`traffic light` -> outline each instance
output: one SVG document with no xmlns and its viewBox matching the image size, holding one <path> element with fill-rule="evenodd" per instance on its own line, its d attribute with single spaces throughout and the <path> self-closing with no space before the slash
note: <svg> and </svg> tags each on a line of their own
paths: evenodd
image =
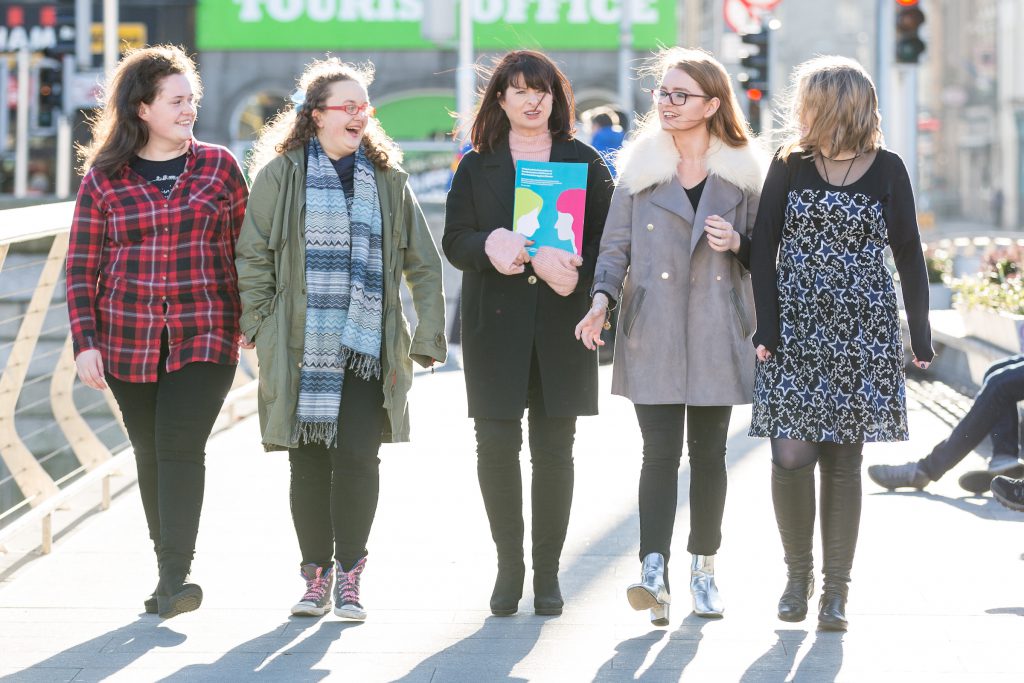
<svg viewBox="0 0 1024 683">
<path fill-rule="evenodd" d="M 744 46 L 740 51 L 740 63 L 744 70 L 739 74 L 738 78 L 746 91 L 757 90 L 763 92 L 768 90 L 769 48 L 768 31 L 763 29 L 759 32 L 742 35 L 741 40 Z"/>
<path fill-rule="evenodd" d="M 925 16 L 919 5 L 919 0 L 896 0 L 896 33 L 895 62 L 906 64 L 917 64 L 921 54 L 925 51 L 926 47 L 919 34 L 920 28 L 925 21 Z"/>
<path fill-rule="evenodd" d="M 760 133 L 761 113 L 761 101 L 767 97 L 769 81 L 769 31 L 763 27 L 759 32 L 742 35 L 741 40 L 744 46 L 740 52 L 740 64 L 744 70 L 739 73 L 737 77 L 746 93 L 748 101 L 748 120 L 755 133 Z"/>
<path fill-rule="evenodd" d="M 55 60 L 46 59 L 41 62 L 38 69 L 37 128 L 42 129 L 49 129 L 56 125 L 58 115 L 63 107 L 63 75 L 62 62 Z"/>
</svg>

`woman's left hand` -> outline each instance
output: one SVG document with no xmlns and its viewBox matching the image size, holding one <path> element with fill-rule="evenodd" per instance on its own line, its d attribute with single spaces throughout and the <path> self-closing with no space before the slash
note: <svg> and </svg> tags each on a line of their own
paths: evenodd
<svg viewBox="0 0 1024 683">
<path fill-rule="evenodd" d="M 239 341 L 239 346 L 243 349 L 250 350 L 255 348 L 255 342 L 248 339 L 244 334 L 240 334 Z"/>
<path fill-rule="evenodd" d="M 930 365 L 930 361 L 921 361 L 914 357 L 912 361 L 914 365 L 918 368 L 922 370 L 927 370 Z"/>
<path fill-rule="evenodd" d="M 726 251 L 738 252 L 740 245 L 740 235 L 733 228 L 732 224 L 717 215 L 711 215 L 706 219 L 704 230 L 707 235 L 708 244 L 714 250 L 720 252 L 728 252 Z"/>
<path fill-rule="evenodd" d="M 592 306 L 584 317 L 575 328 L 575 337 L 582 342 L 587 349 L 592 351 L 606 344 L 601 338 L 601 333 L 604 328 L 607 317 L 609 301 L 606 295 L 599 292 L 594 295 Z"/>
</svg>

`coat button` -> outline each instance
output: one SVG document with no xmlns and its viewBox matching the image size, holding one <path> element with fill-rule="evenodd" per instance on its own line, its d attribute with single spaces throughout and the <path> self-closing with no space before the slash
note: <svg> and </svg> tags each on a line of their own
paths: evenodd
<svg viewBox="0 0 1024 683">
<path fill-rule="evenodd" d="M 670 276 L 668 272 L 663 272 L 661 275 L 661 279 L 665 280 L 669 279 Z"/>
<path fill-rule="evenodd" d="M 716 280 L 719 281 L 723 278 L 719 275 L 717 277 L 716 275 Z"/>
<path fill-rule="evenodd" d="M 649 231 L 653 231 L 654 229 L 654 228 L 653 224 L 649 224 L 645 227 Z"/>
<path fill-rule="evenodd" d="M 527 278 L 527 282 L 532 285 L 537 283 L 537 278 L 535 275 L 531 275 Z"/>
</svg>

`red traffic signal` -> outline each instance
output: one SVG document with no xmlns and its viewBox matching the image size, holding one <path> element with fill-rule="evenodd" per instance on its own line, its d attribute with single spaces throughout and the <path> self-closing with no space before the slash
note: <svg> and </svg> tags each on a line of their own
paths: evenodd
<svg viewBox="0 0 1024 683">
<path fill-rule="evenodd" d="M 896 34 L 895 59 L 897 63 L 915 64 L 919 62 L 920 55 L 925 51 L 926 47 L 919 34 L 920 28 L 925 21 L 925 15 L 918 5 L 918 0 L 897 0 L 898 6 L 896 10 Z"/>
<path fill-rule="evenodd" d="M 751 88 L 746 90 L 746 94 L 749 100 L 754 101 L 761 101 L 763 97 L 763 91 L 758 88 Z"/>
</svg>

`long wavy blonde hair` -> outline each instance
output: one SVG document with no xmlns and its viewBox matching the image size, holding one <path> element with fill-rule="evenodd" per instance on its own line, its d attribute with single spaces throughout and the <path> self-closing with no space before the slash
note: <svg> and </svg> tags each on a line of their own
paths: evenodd
<svg viewBox="0 0 1024 683">
<path fill-rule="evenodd" d="M 779 155 L 783 160 L 796 151 L 807 158 L 817 153 L 831 156 L 841 152 L 867 153 L 881 147 L 883 142 L 876 90 L 871 78 L 861 64 L 851 59 L 838 56 L 820 56 L 800 64 L 794 72 L 784 116 L 783 142 Z"/>
<path fill-rule="evenodd" d="M 336 57 L 328 57 L 322 60 L 315 60 L 308 65 L 298 80 L 298 89 L 304 93 L 304 102 L 300 109 L 291 104 L 276 116 L 261 130 L 247 164 L 250 177 L 254 178 L 262 168 L 274 158 L 298 147 L 304 147 L 316 134 L 318 130 L 312 112 L 325 104 L 329 94 L 329 86 L 336 82 L 351 80 L 359 83 L 368 89 L 374 78 L 374 66 L 369 62 L 359 65 L 343 62 Z M 363 140 L 368 158 L 380 169 L 400 165 L 403 154 L 375 117 L 370 117 L 365 128 Z"/>
<path fill-rule="evenodd" d="M 746 146 L 752 135 L 750 127 L 744 116 L 734 93 L 728 73 L 722 64 L 708 52 L 702 49 L 671 47 L 661 49 L 645 62 L 638 71 L 639 76 L 656 80 L 659 86 L 666 73 L 673 69 L 680 69 L 694 79 L 706 95 L 720 99 L 719 109 L 708 119 L 707 126 L 710 134 L 722 140 L 726 145 L 736 148 Z M 634 138 L 661 128 L 656 102 L 650 111 L 640 119 Z"/>
</svg>

